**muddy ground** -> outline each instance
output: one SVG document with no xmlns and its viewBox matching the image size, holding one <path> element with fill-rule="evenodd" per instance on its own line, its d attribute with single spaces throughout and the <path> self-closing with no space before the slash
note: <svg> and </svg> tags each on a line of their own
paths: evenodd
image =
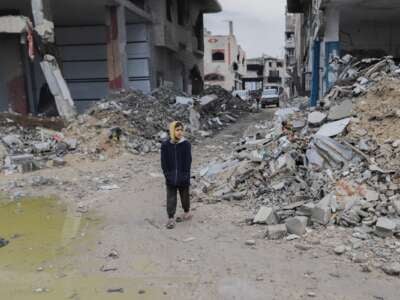
<svg viewBox="0 0 400 300">
<path fill-rule="evenodd" d="M 336 256 L 331 249 L 339 242 L 344 229 L 332 228 L 311 234 L 305 238 L 311 247 L 299 249 L 297 245 L 303 241 L 270 241 L 263 238 L 265 228 L 261 226 L 248 226 L 244 221 L 255 213 L 243 202 L 193 203 L 194 219 L 179 225 L 173 230 L 166 230 L 165 193 L 158 155 L 136 156 L 127 154 L 115 159 L 101 162 L 71 161 L 70 165 L 61 169 L 49 169 L 29 174 L 8 176 L 0 175 L 0 186 L 5 194 L 0 214 L 0 235 L 10 240 L 10 244 L 0 250 L 0 299 L 208 299 L 312 299 L 337 300 L 377 299 L 400 300 L 399 277 L 390 277 L 375 269 L 367 273 L 344 256 Z M 193 146 L 195 171 L 201 165 L 228 151 L 230 143 L 236 141 L 251 123 L 272 118 L 273 110 L 266 110 L 258 114 L 253 114 L 215 136 Z M 256 240 L 255 246 L 245 246 L 245 240 Z M 50 180 L 46 182 L 33 179 L 39 176 Z M 8 195 L 15 198 L 26 197 L 18 200 L 6 200 Z M 118 185 L 117 189 L 101 190 L 113 185 Z"/>
</svg>

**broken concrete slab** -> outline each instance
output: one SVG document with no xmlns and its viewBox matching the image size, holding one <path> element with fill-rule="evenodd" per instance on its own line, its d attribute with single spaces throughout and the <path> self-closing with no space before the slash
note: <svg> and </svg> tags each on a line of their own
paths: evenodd
<svg viewBox="0 0 400 300">
<path fill-rule="evenodd" d="M 273 208 L 264 206 L 265 207 L 261 207 L 258 212 L 254 218 L 253 222 L 256 224 L 262 224 L 273 225 L 278 223 L 278 221 L 277 217 Z"/>
<path fill-rule="evenodd" d="M 314 208 L 312 211 L 311 221 L 312 219 L 312 221 L 322 225 L 327 225 L 329 222 L 331 218 L 332 214 L 332 206 L 333 194 L 329 194 L 323 198 Z"/>
<path fill-rule="evenodd" d="M 276 225 L 269 225 L 267 228 L 266 236 L 268 239 L 275 240 L 283 239 L 287 234 L 287 229 L 286 224 L 280 224 Z"/>
<path fill-rule="evenodd" d="M 23 144 L 19 136 L 14 134 L 12 134 L 2 137 L 2 141 L 9 147 L 18 147 L 23 146 Z"/>
<path fill-rule="evenodd" d="M 400 215 L 400 200 L 394 200 L 392 204 L 394 209 L 399 217 Z"/>
<path fill-rule="evenodd" d="M 176 104 L 183 105 L 192 105 L 193 103 L 193 98 L 191 97 L 176 96 Z"/>
<path fill-rule="evenodd" d="M 393 276 L 399 276 L 400 274 L 400 263 L 396 262 L 392 262 L 394 263 L 389 263 L 382 266 L 382 270 L 388 275 Z"/>
<path fill-rule="evenodd" d="M 323 125 L 316 134 L 319 135 L 323 136 L 332 137 L 337 135 L 343 132 L 350 123 L 351 122 L 351 118 L 348 118 L 329 123 Z"/>
<path fill-rule="evenodd" d="M 315 207 L 315 204 L 313 203 L 307 203 L 303 205 L 302 205 L 297 209 L 296 214 L 302 216 L 306 216 L 311 217 L 312 215 L 312 213 Z"/>
<path fill-rule="evenodd" d="M 294 234 L 300 236 L 301 236 L 306 233 L 306 228 L 308 224 L 308 217 L 302 216 L 296 216 L 298 217 L 294 217 L 286 219 L 285 222 L 287 229 L 288 233 L 290 234 Z"/>
<path fill-rule="evenodd" d="M 40 63 L 43 73 L 49 86 L 51 92 L 55 99 L 56 104 L 59 115 L 70 121 L 76 116 L 76 112 L 73 100 L 68 87 L 65 80 L 62 75 L 61 71 L 56 60 L 54 56 L 50 55 L 45 55 L 43 59 Z"/>
<path fill-rule="evenodd" d="M 396 223 L 386 217 L 380 217 L 377 222 L 374 233 L 378 236 L 384 238 L 393 236 L 394 231 L 396 227 Z"/>
<path fill-rule="evenodd" d="M 352 116 L 353 112 L 353 104 L 351 100 L 346 100 L 341 103 L 330 108 L 328 116 L 328 120 L 330 121 L 334 121 L 343 119 Z"/>
<path fill-rule="evenodd" d="M 308 115 L 308 121 L 309 125 L 314 126 L 318 126 L 322 125 L 322 123 L 326 120 L 327 116 L 326 114 L 318 111 L 314 111 Z"/>
<path fill-rule="evenodd" d="M 368 189 L 365 193 L 365 199 L 369 202 L 378 201 L 379 199 L 379 193 L 375 191 Z"/>
<path fill-rule="evenodd" d="M 30 26 L 30 22 L 28 18 L 23 16 L 4 16 L 0 17 L 0 33 L 15 34 L 20 34 L 28 31 Z"/>
</svg>

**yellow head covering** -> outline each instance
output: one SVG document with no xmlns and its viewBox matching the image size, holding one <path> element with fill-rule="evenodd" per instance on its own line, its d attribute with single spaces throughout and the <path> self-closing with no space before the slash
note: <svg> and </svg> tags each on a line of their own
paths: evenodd
<svg viewBox="0 0 400 300">
<path fill-rule="evenodd" d="M 173 121 L 175 122 L 170 123 L 169 128 L 170 137 L 171 141 L 175 143 L 178 142 L 178 141 L 175 135 L 175 130 L 177 126 L 177 125 L 181 125 L 182 123 L 178 121 Z"/>
</svg>

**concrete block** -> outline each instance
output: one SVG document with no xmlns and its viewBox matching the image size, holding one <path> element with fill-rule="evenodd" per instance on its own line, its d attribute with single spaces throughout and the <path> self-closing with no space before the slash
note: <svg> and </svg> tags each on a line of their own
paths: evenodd
<svg viewBox="0 0 400 300">
<path fill-rule="evenodd" d="M 311 217 L 312 215 L 313 209 L 315 208 L 315 204 L 311 203 L 307 203 L 300 206 L 297 210 L 297 215 L 304 216 L 306 216 Z"/>
<path fill-rule="evenodd" d="M 257 224 L 264 224 L 271 225 L 279 223 L 277 217 L 273 208 L 264 206 L 263 208 L 262 206 L 256 215 L 253 222 Z"/>
<path fill-rule="evenodd" d="M 267 228 L 266 237 L 269 239 L 274 240 L 283 239 L 287 234 L 287 229 L 286 224 L 280 224 L 276 225 L 269 225 Z"/>
<path fill-rule="evenodd" d="M 312 126 L 319 126 L 326 120 L 327 116 L 326 114 L 317 111 L 310 113 L 308 116 L 308 123 Z"/>
<path fill-rule="evenodd" d="M 365 199 L 370 202 L 371 201 L 378 201 L 379 199 L 379 193 L 375 191 L 371 190 L 367 190 L 365 194 Z"/>
<path fill-rule="evenodd" d="M 341 103 L 341 104 L 331 107 L 330 112 L 329 110 L 328 120 L 333 121 L 339 120 L 342 119 L 349 117 L 353 114 L 353 104 L 351 100 L 346 100 Z"/>
<path fill-rule="evenodd" d="M 327 225 L 329 222 L 332 215 L 330 207 L 318 206 L 316 206 L 312 211 L 312 213 L 311 220 L 322 225 Z"/>
<path fill-rule="evenodd" d="M 300 236 L 301 236 L 306 233 L 306 228 L 308 224 L 308 217 L 302 216 L 296 216 L 298 217 L 294 217 L 286 219 L 285 223 L 287 228 L 287 232 L 290 234 L 294 234 Z"/>
<path fill-rule="evenodd" d="M 386 217 L 379 217 L 375 229 L 375 234 L 383 238 L 390 237 L 392 236 L 394 231 L 396 227 L 396 223 Z"/>
<path fill-rule="evenodd" d="M 400 200 L 394 200 L 393 203 L 393 207 L 398 215 L 400 216 Z"/>
</svg>

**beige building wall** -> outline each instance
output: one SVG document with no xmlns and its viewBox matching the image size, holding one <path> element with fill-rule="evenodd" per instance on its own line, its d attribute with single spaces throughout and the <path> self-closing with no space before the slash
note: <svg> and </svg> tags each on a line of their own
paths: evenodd
<svg viewBox="0 0 400 300">
<path fill-rule="evenodd" d="M 204 51 L 204 63 L 205 85 L 219 85 L 229 91 L 236 89 L 242 89 L 242 78 L 246 73 L 246 53 L 238 43 L 235 36 L 233 34 L 225 35 L 213 35 L 209 33 L 206 33 L 204 39 L 205 50 Z"/>
</svg>

